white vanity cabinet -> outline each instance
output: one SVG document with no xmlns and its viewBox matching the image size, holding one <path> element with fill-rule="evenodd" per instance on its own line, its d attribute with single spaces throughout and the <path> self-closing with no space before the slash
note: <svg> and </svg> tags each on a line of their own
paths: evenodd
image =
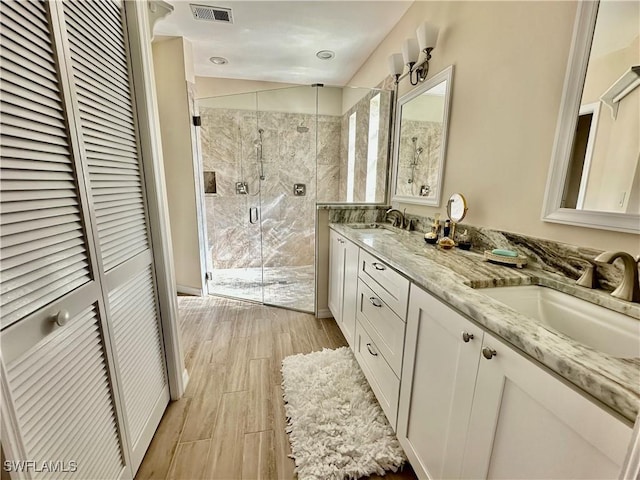
<svg viewBox="0 0 640 480">
<path fill-rule="evenodd" d="M 514 350 L 423 290 L 412 284 L 407 321 L 407 329 L 398 416 L 398 437 L 418 476 L 424 478 L 616 478 L 623 462 L 631 432 L 630 427 L 550 372 Z"/>
<path fill-rule="evenodd" d="M 359 247 L 348 240 L 333 230 L 330 230 L 330 254 L 329 275 L 328 306 L 348 343 L 353 349 L 355 330 L 358 268 Z"/>
<path fill-rule="evenodd" d="M 572 478 L 617 479 L 625 458 L 632 431 L 625 423 L 577 391 L 555 375 L 518 353 L 490 334 L 485 334 L 478 372 L 462 472 L 463 478 Z"/>
<path fill-rule="evenodd" d="M 393 371 L 387 362 L 378 346 L 368 333 L 360 321 L 356 321 L 355 342 L 353 349 L 355 357 L 363 372 L 391 426 L 395 430 L 398 407 L 398 403 L 400 384 L 400 379 Z"/>
<path fill-rule="evenodd" d="M 461 469 L 467 431 L 484 331 L 420 288 L 412 284 L 410 296 L 397 430 L 398 438 L 418 476 L 422 478 L 459 478 Z"/>
<path fill-rule="evenodd" d="M 358 267 L 356 313 L 356 341 L 353 347 L 355 356 L 391 425 L 395 430 L 397 418 L 401 371 L 404 347 L 406 314 L 410 282 L 383 262 L 363 250 L 360 250 Z"/>
</svg>

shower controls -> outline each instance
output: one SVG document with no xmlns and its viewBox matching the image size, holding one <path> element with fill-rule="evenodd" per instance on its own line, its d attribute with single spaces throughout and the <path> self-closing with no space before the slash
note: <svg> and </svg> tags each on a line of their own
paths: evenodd
<svg viewBox="0 0 640 480">
<path fill-rule="evenodd" d="M 299 183 L 295 183 L 297 184 L 294 184 L 293 189 L 294 196 L 305 196 L 306 194 L 306 184 Z"/>
<path fill-rule="evenodd" d="M 244 195 L 248 194 L 248 183 L 246 182 L 236 182 L 235 186 L 236 194 L 240 195 Z"/>
</svg>

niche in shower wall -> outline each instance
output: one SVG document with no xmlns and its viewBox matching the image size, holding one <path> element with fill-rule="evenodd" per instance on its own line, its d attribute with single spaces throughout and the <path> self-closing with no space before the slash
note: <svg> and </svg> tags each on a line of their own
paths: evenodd
<svg viewBox="0 0 640 480">
<path fill-rule="evenodd" d="M 204 171 L 203 174 L 204 194 L 216 194 L 217 192 L 216 171 Z"/>
</svg>

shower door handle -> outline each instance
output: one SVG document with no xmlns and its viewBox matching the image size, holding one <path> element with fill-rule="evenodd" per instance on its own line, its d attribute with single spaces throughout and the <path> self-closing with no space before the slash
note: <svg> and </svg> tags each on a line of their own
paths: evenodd
<svg viewBox="0 0 640 480">
<path fill-rule="evenodd" d="M 249 212 L 249 220 L 251 224 L 256 224 L 258 221 L 258 211 L 257 207 L 250 207 Z"/>
</svg>

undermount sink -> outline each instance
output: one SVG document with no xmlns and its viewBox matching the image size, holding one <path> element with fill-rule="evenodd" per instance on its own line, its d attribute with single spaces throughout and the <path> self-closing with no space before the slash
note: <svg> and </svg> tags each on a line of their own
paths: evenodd
<svg viewBox="0 0 640 480">
<path fill-rule="evenodd" d="M 355 229 L 360 233 L 383 233 L 391 234 L 395 232 L 383 224 L 349 224 L 348 227 Z"/>
<path fill-rule="evenodd" d="M 612 356 L 625 358 L 640 357 L 640 321 L 631 317 L 550 288 L 538 286 L 514 286 L 482 289 L 483 293 L 527 316 L 533 318 L 580 343 Z"/>
</svg>

